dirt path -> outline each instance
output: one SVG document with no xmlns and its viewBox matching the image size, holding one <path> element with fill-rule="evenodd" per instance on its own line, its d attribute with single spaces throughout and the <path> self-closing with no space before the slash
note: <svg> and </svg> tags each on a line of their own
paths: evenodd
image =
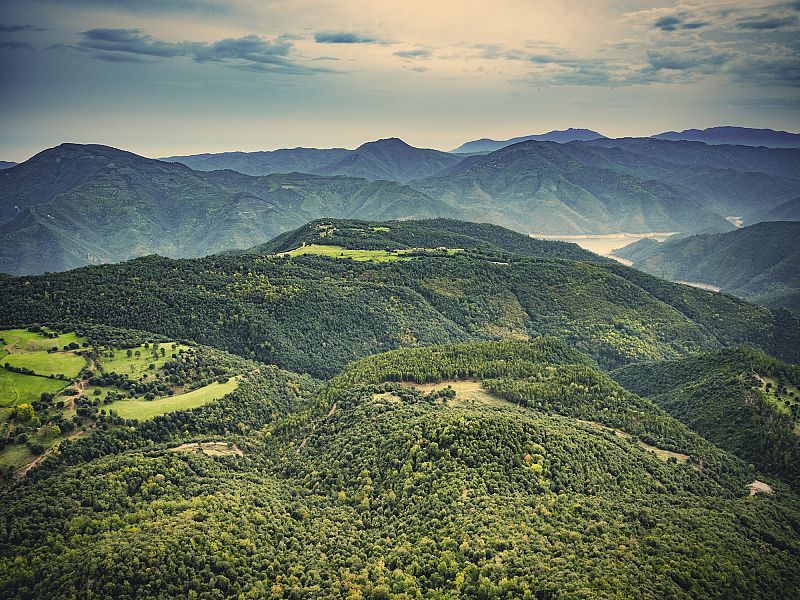
<svg viewBox="0 0 800 600">
<path fill-rule="evenodd" d="M 79 430 L 68 436 L 63 440 L 38 456 L 32 461 L 21 467 L 16 471 L 15 476 L 18 479 L 23 477 L 33 468 L 49 456 L 53 454 L 55 448 L 64 441 L 76 439 L 94 428 L 94 424 L 84 430 Z"/>
</svg>

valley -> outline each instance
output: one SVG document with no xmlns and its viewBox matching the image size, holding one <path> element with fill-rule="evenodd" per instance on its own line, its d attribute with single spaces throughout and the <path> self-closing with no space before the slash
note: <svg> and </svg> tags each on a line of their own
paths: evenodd
<svg viewBox="0 0 800 600">
<path fill-rule="evenodd" d="M 533 233 L 528 234 L 536 239 L 554 240 L 574 243 L 587 250 L 619 261 L 625 264 L 624 259 L 617 258 L 614 254 L 615 250 L 642 239 L 653 239 L 660 242 L 680 232 L 655 232 L 631 233 L 621 232 L 623 233 L 561 235 L 555 234 Z"/>
</svg>

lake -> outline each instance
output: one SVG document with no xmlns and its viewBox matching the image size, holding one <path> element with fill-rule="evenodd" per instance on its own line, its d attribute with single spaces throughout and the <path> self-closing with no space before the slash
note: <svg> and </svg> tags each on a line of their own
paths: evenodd
<svg viewBox="0 0 800 600">
<path fill-rule="evenodd" d="M 660 242 L 679 232 L 658 232 L 632 233 L 623 232 L 619 233 L 560 235 L 537 233 L 529 233 L 530 237 L 547 240 L 565 241 L 575 243 L 585 249 L 603 256 L 607 256 L 628 263 L 612 255 L 612 251 L 623 247 L 639 240 L 647 238 L 655 239 Z"/>
</svg>

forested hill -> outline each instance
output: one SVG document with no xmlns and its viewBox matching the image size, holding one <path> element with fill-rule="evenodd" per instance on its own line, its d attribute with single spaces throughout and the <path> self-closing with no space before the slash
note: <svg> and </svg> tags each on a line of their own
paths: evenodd
<svg viewBox="0 0 800 600">
<path fill-rule="evenodd" d="M 753 464 L 761 471 L 784 480 L 796 490 L 800 488 L 800 367 L 785 364 L 751 348 L 735 348 L 694 356 L 679 360 L 630 365 L 612 372 L 612 376 L 628 389 L 650 398 L 659 406 L 714 443 Z"/>
<path fill-rule="evenodd" d="M 314 244 L 282 257 L 251 254 L 182 260 L 148 257 L 116 265 L 89 267 L 58 274 L 7 279 L 0 292 L 0 325 L 59 321 L 69 318 L 146 330 L 168 336 L 187 338 L 292 370 L 328 377 L 337 373 L 348 361 L 388 349 L 473 339 L 520 338 L 546 334 L 557 335 L 594 356 L 603 366 L 617 366 L 634 360 L 676 358 L 690 352 L 747 342 L 788 361 L 800 361 L 800 324 L 787 312 L 775 312 L 723 295 L 672 284 L 618 264 L 586 262 L 447 249 L 418 252 L 350 249 Z"/>
<path fill-rule="evenodd" d="M 799 498 L 776 481 L 772 494 L 747 495 L 756 474 L 748 465 L 705 441 L 649 402 L 621 388 L 576 351 L 553 339 L 403 350 L 360 361 L 320 395 L 318 382 L 270 367 L 261 368 L 230 395 L 203 408 L 97 430 L 92 436 L 69 444 L 2 497 L 0 505 L 0 596 L 14 598 L 92 595 L 117 598 L 205 596 L 212 589 L 224 597 L 368 598 L 465 597 L 503 598 L 672 597 L 796 597 L 800 590 Z"/>
<path fill-rule="evenodd" d="M 765 222 L 742 228 L 728 233 L 699 235 L 668 240 L 662 243 L 647 239 L 615 251 L 616 255 L 631 260 L 636 268 L 666 279 L 706 283 L 719 287 L 724 291 L 768 306 L 783 307 L 800 312 L 800 247 L 796 244 L 800 236 L 800 222 Z"/>
<path fill-rule="evenodd" d="M 499 255 L 511 253 L 520 255 L 605 262 L 609 261 L 572 243 L 541 240 L 491 224 L 466 222 L 447 219 L 392 221 L 388 222 L 324 219 L 311 222 L 297 229 L 280 235 L 268 242 L 249 249 L 247 253 L 268 254 L 291 251 L 305 245 L 315 244 L 337 246 L 351 249 L 380 250 L 454 248 Z"/>
</svg>

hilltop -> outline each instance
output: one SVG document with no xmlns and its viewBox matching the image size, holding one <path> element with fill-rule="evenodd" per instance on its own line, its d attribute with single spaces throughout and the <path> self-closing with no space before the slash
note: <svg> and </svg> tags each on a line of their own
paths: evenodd
<svg viewBox="0 0 800 600">
<path fill-rule="evenodd" d="M 798 361 L 800 328 L 796 318 L 722 295 L 672 284 L 593 255 L 591 261 L 582 259 L 589 254 L 569 244 L 527 240 L 522 236 L 492 227 L 433 221 L 410 225 L 383 222 L 340 222 L 331 235 L 330 225 L 312 225 L 255 251 L 189 260 L 174 260 L 153 256 L 115 265 L 105 265 L 38 277 L 7 278 L 1 290 L 0 325 L 59 321 L 66 313 L 76 319 L 144 330 L 171 337 L 180 336 L 292 370 L 329 378 L 351 360 L 393 348 L 480 339 L 525 338 L 548 334 L 561 336 L 609 367 L 637 360 L 675 358 L 691 352 L 748 342 L 784 360 Z"/>
<path fill-rule="evenodd" d="M 232 152 L 168 157 L 160 160 L 181 163 L 197 170 L 206 171 L 229 169 L 250 175 L 267 175 L 276 173 L 299 172 L 320 175 L 342 175 L 374 180 L 390 180 L 405 182 L 430 176 L 458 162 L 460 158 L 438 150 L 415 148 L 398 138 L 389 138 L 365 143 L 354 150 L 301 148 L 256 152 Z"/>
<path fill-rule="evenodd" d="M 597 139 L 606 137 L 601 134 L 588 129 L 574 128 L 569 128 L 565 130 L 556 130 L 541 134 L 534 134 L 516 137 L 505 140 L 494 140 L 486 138 L 467 142 L 452 151 L 455 154 L 485 153 L 492 152 L 513 144 L 526 141 L 547 141 L 561 143 L 565 143 L 573 141 L 585 141 Z"/>
</svg>

